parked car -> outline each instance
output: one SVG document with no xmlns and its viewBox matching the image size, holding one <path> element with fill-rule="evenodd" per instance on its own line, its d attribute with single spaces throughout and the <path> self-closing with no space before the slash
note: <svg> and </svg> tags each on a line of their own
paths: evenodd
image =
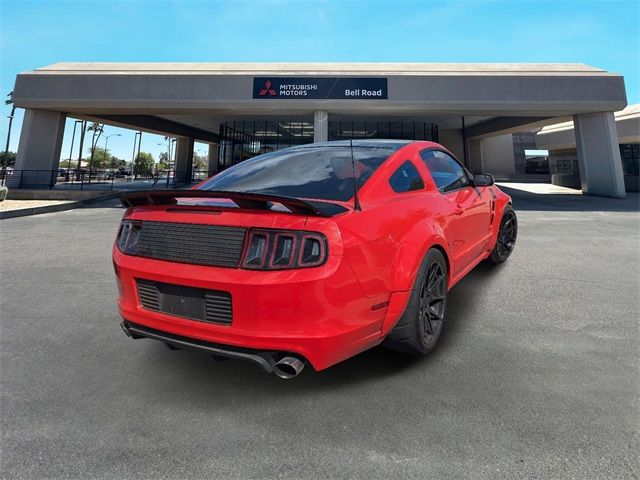
<svg viewBox="0 0 640 480">
<path fill-rule="evenodd" d="M 121 167 L 117 169 L 115 174 L 116 178 L 123 178 L 131 175 L 131 169 L 126 167 Z"/>
<path fill-rule="evenodd" d="M 217 356 L 250 360 L 286 379 L 297 375 L 307 363 L 319 371 L 379 344 L 411 354 L 427 354 L 435 348 L 445 323 L 448 291 L 481 261 L 504 263 L 515 247 L 518 223 L 509 196 L 496 187 L 490 174 L 470 174 L 452 153 L 437 143 L 384 140 L 318 143 L 271 152 L 237 164 L 190 190 L 132 192 L 121 195 L 126 210 L 112 253 L 119 289 L 118 304 L 124 331 L 133 338 L 153 338 L 174 348 L 195 349 Z"/>
</svg>

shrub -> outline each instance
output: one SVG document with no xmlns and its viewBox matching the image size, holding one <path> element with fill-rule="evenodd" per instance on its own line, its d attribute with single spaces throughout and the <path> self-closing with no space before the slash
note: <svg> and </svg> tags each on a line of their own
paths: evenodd
<svg viewBox="0 0 640 480">
<path fill-rule="evenodd" d="M 0 202 L 5 200 L 8 194 L 8 188 L 5 186 L 0 186 Z"/>
</svg>

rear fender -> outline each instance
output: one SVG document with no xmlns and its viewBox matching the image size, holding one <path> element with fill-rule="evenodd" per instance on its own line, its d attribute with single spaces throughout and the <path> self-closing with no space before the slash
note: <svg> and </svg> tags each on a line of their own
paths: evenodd
<svg viewBox="0 0 640 480">
<path fill-rule="evenodd" d="M 392 279 L 393 291 L 406 291 L 412 289 L 423 258 L 431 248 L 437 248 L 442 251 L 446 261 L 448 269 L 449 283 L 451 278 L 450 253 L 448 245 L 442 236 L 434 234 L 423 243 L 419 244 L 407 242 L 402 244 L 397 255 L 393 270 L 393 275 Z"/>
<path fill-rule="evenodd" d="M 428 251 L 432 248 L 438 248 L 443 254 L 447 263 L 449 279 L 449 285 L 451 272 L 448 247 L 443 237 L 434 234 L 428 241 L 423 244 L 419 245 L 408 243 L 403 243 L 394 271 L 394 284 L 399 288 L 392 292 L 384 321 L 381 330 L 381 337 L 385 337 L 395 326 L 405 311 L 412 294 L 412 290 L 417 279 L 419 270 L 423 260 Z M 416 256 L 416 252 L 421 252 L 417 255 Z"/>
</svg>

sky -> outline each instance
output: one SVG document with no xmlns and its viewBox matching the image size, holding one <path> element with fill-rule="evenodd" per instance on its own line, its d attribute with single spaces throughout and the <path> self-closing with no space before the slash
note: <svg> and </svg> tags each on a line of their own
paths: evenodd
<svg viewBox="0 0 640 480">
<path fill-rule="evenodd" d="M 561 1 L 527 0 L 407 1 L 330 1 L 163 1 L 139 0 L 63 1 L 59 0 L 19 1 L 0 0 L 0 92 L 3 96 L 13 89 L 16 74 L 58 62 L 71 61 L 126 61 L 317 62 L 535 62 L 584 63 L 624 75 L 629 104 L 640 103 L 640 0 Z M 134 132 L 107 126 L 104 134 L 122 134 L 109 138 L 109 149 L 112 154 L 129 160 L 132 154 Z M 160 151 L 166 151 L 162 137 L 144 134 L 141 151 L 151 152 L 157 160 Z M 4 151 L 10 108 L 1 104 L 0 131 L 0 150 Z M 12 131 L 10 150 L 16 152 L 23 112 L 18 109 Z M 68 119 L 61 157 L 68 158 L 73 120 Z M 196 150 L 205 151 L 205 145 L 196 145 Z"/>
</svg>

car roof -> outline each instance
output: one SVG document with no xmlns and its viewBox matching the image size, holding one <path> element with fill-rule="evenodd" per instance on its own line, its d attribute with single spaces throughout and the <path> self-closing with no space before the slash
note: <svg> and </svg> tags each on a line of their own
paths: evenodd
<svg viewBox="0 0 640 480">
<path fill-rule="evenodd" d="M 320 142 L 302 145 L 292 148 L 300 149 L 321 147 L 334 146 L 338 147 L 340 146 L 347 147 L 352 144 L 355 147 L 385 148 L 388 149 L 397 150 L 404 146 L 415 142 L 415 140 L 378 139 L 356 139 L 352 140 L 343 140 Z"/>
</svg>

